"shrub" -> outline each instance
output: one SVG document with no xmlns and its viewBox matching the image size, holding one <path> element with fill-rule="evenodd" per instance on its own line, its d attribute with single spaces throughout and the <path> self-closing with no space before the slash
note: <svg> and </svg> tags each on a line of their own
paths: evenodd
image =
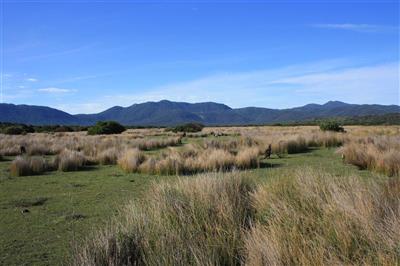
<svg viewBox="0 0 400 266">
<path fill-rule="evenodd" d="M 47 169 L 47 165 L 46 161 L 42 158 L 36 157 L 25 157 L 17 156 L 11 163 L 10 168 L 10 172 L 11 176 L 23 176 L 36 175 L 44 173 Z"/>
<path fill-rule="evenodd" d="M 138 171 L 140 164 L 143 163 L 145 159 L 145 155 L 139 149 L 135 148 L 136 149 L 129 149 L 122 153 L 118 160 L 118 164 L 124 171 L 129 172 L 134 172 Z"/>
<path fill-rule="evenodd" d="M 54 132 L 73 132 L 74 130 L 74 129 L 68 126 L 63 125 L 61 126 L 57 126 L 54 130 Z"/>
<path fill-rule="evenodd" d="M 179 125 L 172 129 L 173 132 L 191 132 L 189 133 L 200 132 L 204 127 L 205 126 L 199 123 L 186 123 L 188 124 L 180 125 Z"/>
<path fill-rule="evenodd" d="M 344 132 L 344 128 L 338 123 L 334 121 L 325 121 L 320 124 L 320 129 L 323 131 L 329 131 L 340 132 Z"/>
<path fill-rule="evenodd" d="M 18 126 L 9 126 L 11 127 L 7 127 L 4 131 L 5 134 L 10 135 L 19 135 L 24 134 L 24 131 L 22 127 Z"/>
<path fill-rule="evenodd" d="M 24 125 L 13 125 L 9 126 L 4 129 L 4 133 L 8 135 L 19 135 L 23 134 L 32 133 L 34 132 L 34 128 L 32 126 Z"/>
<path fill-rule="evenodd" d="M 88 129 L 88 134 L 91 135 L 110 134 L 119 134 L 125 131 L 125 127 L 118 123 L 114 121 L 99 121 L 93 126 Z"/>
</svg>

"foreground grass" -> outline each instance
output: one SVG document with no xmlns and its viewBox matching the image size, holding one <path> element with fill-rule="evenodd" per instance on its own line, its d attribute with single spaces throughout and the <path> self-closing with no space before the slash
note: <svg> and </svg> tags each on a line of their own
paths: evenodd
<svg viewBox="0 0 400 266">
<path fill-rule="evenodd" d="M 125 202 L 127 198 L 140 198 L 154 177 L 134 174 L 128 175 L 123 173 L 116 167 L 99 167 L 89 170 L 70 173 L 56 172 L 46 175 L 11 178 L 3 178 L 7 175 L 5 169 L 9 162 L 1 162 L 1 173 L 3 177 L 0 182 L 0 206 L 1 210 L 0 223 L 0 265 L 46 264 L 51 265 L 60 264 L 60 261 L 65 261 L 71 247 L 70 244 L 73 239 L 77 240 L 95 227 L 102 224 L 112 216 L 116 214 L 121 203 Z M 23 213 L 24 209 L 30 211 Z"/>
<path fill-rule="evenodd" d="M 140 174 L 125 174 L 116 166 L 97 166 L 91 169 L 75 172 L 54 172 L 44 175 L 10 178 L 7 171 L 10 161 L 2 161 L 0 165 L 0 206 L 1 210 L 0 247 L 0 265 L 18 265 L 31 264 L 54 265 L 66 262 L 70 255 L 72 241 L 78 241 L 108 222 L 128 200 L 142 200 L 152 181 L 175 178 L 171 176 L 148 176 Z M 293 169 L 306 166 L 321 169 L 334 175 L 358 174 L 367 177 L 380 177 L 367 171 L 359 171 L 356 167 L 342 164 L 340 157 L 334 153 L 334 149 L 316 149 L 306 153 L 289 155 L 284 158 L 275 158 L 263 161 L 260 169 L 250 170 L 246 172 L 249 177 L 262 178 L 259 180 L 266 180 L 284 175 Z M 28 209 L 30 213 L 21 213 L 24 209 Z"/>
</svg>

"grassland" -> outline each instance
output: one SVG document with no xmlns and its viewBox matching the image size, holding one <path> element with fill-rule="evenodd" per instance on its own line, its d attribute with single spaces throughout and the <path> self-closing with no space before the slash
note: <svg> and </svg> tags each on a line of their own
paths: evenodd
<svg viewBox="0 0 400 266">
<path fill-rule="evenodd" d="M 232 170 L 253 180 L 258 184 L 271 184 L 272 180 L 286 179 L 302 169 L 309 171 L 321 171 L 325 174 L 334 177 L 355 176 L 364 180 L 376 180 L 384 182 L 391 175 L 397 173 L 368 166 L 362 167 L 343 163 L 343 153 L 337 152 L 339 146 L 360 139 L 379 136 L 399 138 L 399 127 L 376 128 L 372 127 L 350 127 L 347 134 L 321 135 L 315 127 L 278 128 L 255 128 L 206 128 L 202 134 L 180 138 L 176 135 L 168 135 L 161 130 L 137 130 L 129 132 L 120 137 L 101 137 L 105 141 L 100 143 L 92 137 L 86 137 L 81 134 L 68 136 L 50 136 L 55 140 L 62 138 L 60 142 L 54 141 L 41 146 L 31 144 L 42 143 L 44 136 L 26 136 L 19 139 L 2 139 L 3 158 L 0 162 L 0 206 L 1 210 L 0 265 L 25 265 L 32 264 L 51 265 L 64 264 L 71 261 L 71 254 L 75 256 L 75 263 L 81 262 L 73 251 L 77 245 L 83 248 L 84 239 L 95 235 L 109 224 L 110 220 L 126 219 L 126 207 L 133 201 L 144 206 L 151 200 L 154 183 L 166 183 L 174 184 L 179 179 L 176 174 L 182 173 L 182 168 L 178 171 L 175 163 L 173 168 L 177 172 L 169 171 L 158 174 L 144 168 L 137 167 L 138 171 L 123 171 L 117 164 L 117 160 L 105 160 L 108 164 L 104 164 L 104 152 L 114 147 L 121 151 L 124 146 L 140 149 L 146 158 L 142 163 L 151 160 L 164 166 L 166 160 L 171 161 L 169 157 L 178 158 L 176 162 L 189 154 L 194 154 L 193 147 L 200 154 L 204 150 L 217 148 L 229 152 L 234 156 L 245 147 L 259 148 L 258 163 L 238 172 L 235 160 L 231 161 L 229 169 L 224 167 L 205 167 L 206 172 L 221 170 L 228 173 Z M 53 167 L 41 174 L 25 176 L 12 176 L 9 170 L 12 161 L 18 154 L 18 145 L 27 145 L 33 156 L 39 156 L 52 163 L 55 157 L 64 150 L 66 144 L 70 150 L 80 150 L 89 163 L 85 164 L 76 171 L 64 171 Z M 271 143 L 273 150 L 272 158 L 264 159 L 262 154 L 266 146 Z M 248 254 L 253 260 L 253 265 L 257 263 L 261 253 Z M 255 245 L 259 240 L 250 238 L 244 245 Z M 190 175 L 185 172 L 186 179 L 198 179 L 197 175 Z M 216 131 L 222 131 L 222 136 L 214 137 Z M 306 260 L 296 262 L 305 264 Z M 179 167 L 186 167 L 183 162 Z M 117 158 L 122 154 L 118 151 Z M 297 261 L 285 261 L 293 263 Z"/>
</svg>

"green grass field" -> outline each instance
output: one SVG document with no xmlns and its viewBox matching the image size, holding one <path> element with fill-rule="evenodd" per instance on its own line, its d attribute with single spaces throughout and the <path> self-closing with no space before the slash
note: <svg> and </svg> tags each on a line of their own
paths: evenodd
<svg viewBox="0 0 400 266">
<path fill-rule="evenodd" d="M 153 182 L 176 178 L 172 176 L 155 176 L 139 174 L 125 174 L 116 166 L 97 166 L 76 172 L 52 172 L 41 176 L 9 177 L 8 168 L 12 158 L 8 156 L 7 161 L 0 162 L 0 206 L 1 210 L 0 223 L 0 265 L 57 265 L 67 263 L 72 244 L 80 241 L 91 232 L 106 224 L 113 216 L 118 215 L 118 208 L 129 200 L 140 200 Z M 320 169 L 336 175 L 346 175 L 354 173 L 362 176 L 369 177 L 378 175 L 367 171 L 360 171 L 356 167 L 343 164 L 339 155 L 335 154 L 335 149 L 314 149 L 306 153 L 291 155 L 281 158 L 274 157 L 262 161 L 259 169 L 249 170 L 248 174 L 261 181 L 280 176 L 298 167 L 311 167 Z M 30 212 L 23 213 L 23 209 Z"/>
</svg>

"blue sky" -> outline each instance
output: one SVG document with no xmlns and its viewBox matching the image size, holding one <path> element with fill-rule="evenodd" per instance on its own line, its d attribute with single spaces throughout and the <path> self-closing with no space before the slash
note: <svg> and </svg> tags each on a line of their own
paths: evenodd
<svg viewBox="0 0 400 266">
<path fill-rule="evenodd" d="M 68 2 L 0 0 L 2 9 L 2 74 L 3 102 L 52 106 L 73 113 L 94 113 L 116 105 L 127 106 L 136 103 L 166 99 L 177 101 L 197 102 L 212 101 L 224 103 L 233 107 L 256 106 L 275 108 L 284 108 L 336 100 L 355 103 L 399 104 L 399 1 L 255 1 L 245 3 L 240 1 L 151 1 L 147 2 L 75 1 Z"/>
</svg>

